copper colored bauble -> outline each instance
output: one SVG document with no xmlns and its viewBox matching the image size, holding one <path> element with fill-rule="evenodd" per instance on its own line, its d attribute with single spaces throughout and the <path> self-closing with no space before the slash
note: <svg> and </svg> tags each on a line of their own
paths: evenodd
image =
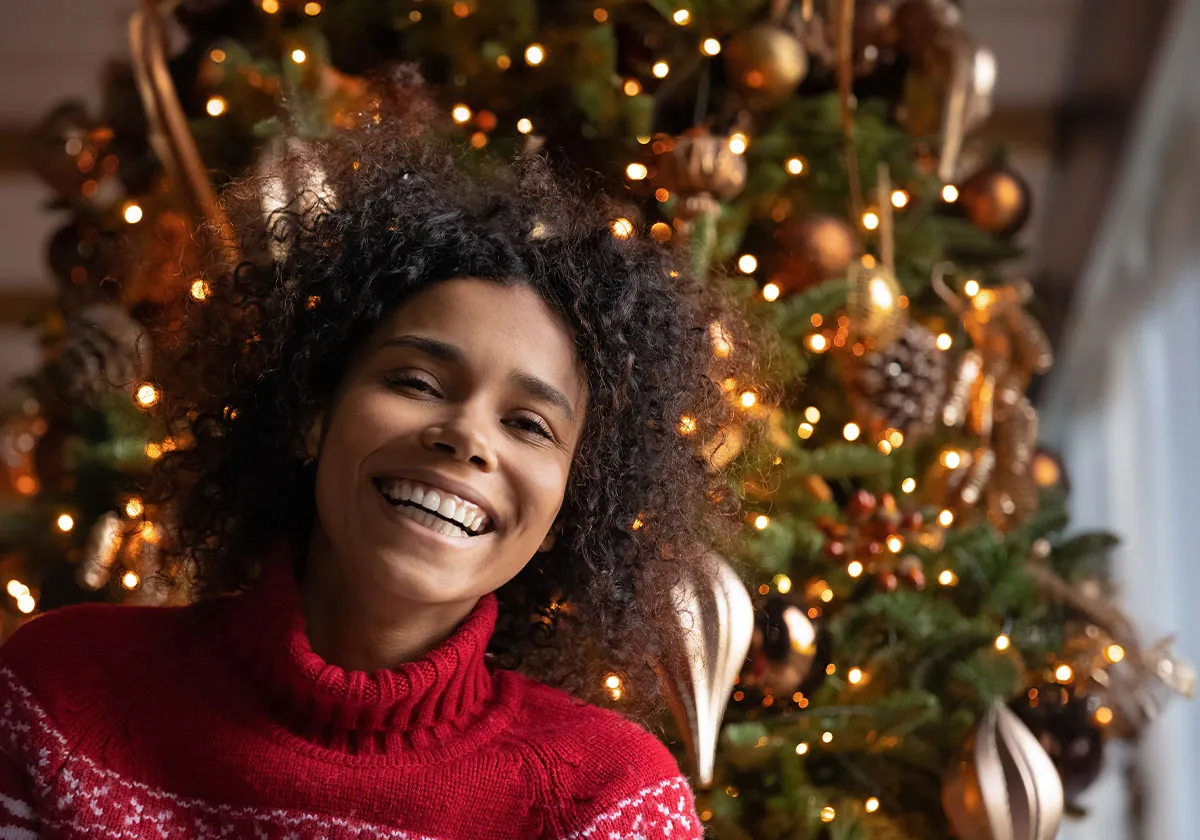
<svg viewBox="0 0 1200 840">
<path fill-rule="evenodd" d="M 102 154 L 112 137 L 111 131 L 94 123 L 87 115 L 83 106 L 77 102 L 69 102 L 59 106 L 46 117 L 33 133 L 30 156 L 33 169 L 63 198 L 74 199 L 82 197 L 85 183 L 98 181 L 103 171 Z"/>
<path fill-rule="evenodd" d="M 824 215 L 813 215 L 785 222 L 776 232 L 776 239 L 786 252 L 781 269 L 770 278 L 785 293 L 794 293 L 829 279 L 845 276 L 861 251 L 861 246 L 853 230 L 840 218 Z"/>
<path fill-rule="evenodd" d="M 1063 812 L 1063 787 L 1051 759 L 1022 721 L 998 701 L 984 715 L 971 733 L 946 777 L 943 787 L 943 807 L 956 836 L 962 840 L 1055 840 Z"/>
<path fill-rule="evenodd" d="M 66 224 L 55 232 L 47 245 L 47 257 L 52 271 L 60 281 L 66 298 L 98 296 L 101 282 L 116 271 L 118 258 L 118 244 L 114 236 L 87 222 L 80 221 Z"/>
<path fill-rule="evenodd" d="M 1032 690 L 1024 697 L 1014 703 L 1013 708 L 1051 758 L 1062 780 L 1067 807 L 1078 811 L 1077 798 L 1096 781 L 1102 771 L 1104 763 L 1104 731 L 1095 721 L 1092 709 L 1087 699 L 1075 696 L 1065 687 L 1055 684 L 1047 684 Z"/>
<path fill-rule="evenodd" d="M 976 226 L 993 235 L 1008 236 L 1020 229 L 1027 219 L 1030 211 L 1028 187 L 1014 171 L 1004 168 L 989 168 L 976 173 L 961 186 L 959 200 L 971 222 Z"/>
<path fill-rule="evenodd" d="M 732 81 L 751 103 L 766 106 L 780 103 L 793 93 L 808 71 L 808 58 L 801 41 L 785 29 L 769 24 L 761 24 L 739 32 L 733 37 L 724 50 L 726 68 Z"/>
<path fill-rule="evenodd" d="M 677 137 L 660 139 L 655 145 L 663 151 L 659 154 L 655 183 L 673 193 L 679 194 L 684 200 L 681 209 L 684 215 L 698 215 L 713 201 L 728 201 L 740 194 L 746 183 L 747 169 L 744 155 L 736 154 L 730 149 L 728 136 L 711 134 L 706 128 L 697 127 Z"/>
<path fill-rule="evenodd" d="M 801 602 L 784 596 L 771 596 L 755 615 L 755 626 L 748 664 L 742 675 L 742 684 L 759 688 L 766 695 L 787 699 L 797 692 L 812 694 L 824 680 L 826 667 L 831 660 L 830 640 L 827 634 L 820 631 L 810 618 Z"/>
</svg>

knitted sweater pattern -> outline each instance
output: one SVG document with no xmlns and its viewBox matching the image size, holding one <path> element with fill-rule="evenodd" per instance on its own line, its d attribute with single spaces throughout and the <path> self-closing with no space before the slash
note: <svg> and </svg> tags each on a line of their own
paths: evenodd
<svg viewBox="0 0 1200 840">
<path fill-rule="evenodd" d="M 180 608 L 83 605 L 55 610 L 24 625 L 0 649 L 0 840 L 255 838 L 259 840 L 457 840 L 492 839 L 694 840 L 703 836 L 691 790 L 668 751 L 652 735 L 614 712 L 587 705 L 512 671 L 491 668 L 484 654 L 499 612 L 494 594 L 484 597 L 446 643 L 416 661 L 372 673 L 342 670 L 316 656 L 308 642 L 295 578 L 288 563 L 273 562 L 250 592 Z"/>
</svg>

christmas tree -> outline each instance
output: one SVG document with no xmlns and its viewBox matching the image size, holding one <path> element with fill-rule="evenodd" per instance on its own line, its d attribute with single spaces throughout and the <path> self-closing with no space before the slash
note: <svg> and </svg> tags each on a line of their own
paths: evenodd
<svg viewBox="0 0 1200 840">
<path fill-rule="evenodd" d="M 737 287 L 778 333 L 780 383 L 724 382 L 749 424 L 768 429 L 760 445 L 736 427 L 697 444 L 748 509 L 744 547 L 720 581 L 699 581 L 679 595 L 690 623 L 682 662 L 663 664 L 675 714 L 670 734 L 697 786 L 699 812 L 716 838 L 1049 838 L 1100 769 L 1106 740 L 1131 736 L 1153 719 L 1167 689 L 1191 693 L 1193 673 L 1162 644 L 1145 647 L 1111 600 L 1102 574 L 1107 535 L 1066 535 L 1066 478 L 1054 455 L 1037 449 L 1037 416 L 1025 391 L 1052 361 L 1048 341 L 1029 312 L 1030 287 L 1007 271 L 1029 196 L 999 150 L 973 146 L 968 133 L 986 117 L 996 65 L 945 0 L 557 0 L 342 0 L 194 0 L 144 5 L 131 22 L 131 62 L 112 71 L 100 117 L 73 103 L 54 109 L 40 128 L 33 160 L 57 195 L 64 222 L 49 249 L 62 294 L 45 321 L 47 365 L 25 385 L 0 430 L 7 479 L 0 570 L 9 592 L 0 611 L 0 638 L 31 614 L 85 599 L 162 603 L 187 599 L 187 589 L 156 584 L 187 573 L 158 561 L 170 531 L 170 507 L 141 493 L 156 460 L 189 440 L 156 416 L 155 335 L 180 343 L 184 311 L 212 293 L 199 273 L 198 224 L 220 227 L 219 188 L 258 162 L 277 160 L 378 107 L 368 78 L 401 61 L 415 66 L 438 98 L 447 129 L 484 154 L 544 153 L 601 177 L 624 209 L 611 222 L 614 237 L 649 236 L 677 249 L 695 272 Z M 281 195 L 314 186 L 312 171 L 296 171 Z M 712 325 L 714 356 L 730 353 L 732 336 Z M 613 707 L 622 705 L 621 675 L 609 675 Z M 686 415 L 678 433 L 698 433 Z"/>
</svg>

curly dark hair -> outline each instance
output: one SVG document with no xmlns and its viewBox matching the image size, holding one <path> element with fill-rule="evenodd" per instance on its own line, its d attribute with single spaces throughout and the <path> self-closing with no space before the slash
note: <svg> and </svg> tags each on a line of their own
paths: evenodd
<svg viewBox="0 0 1200 840">
<path fill-rule="evenodd" d="M 292 151 L 230 186 L 223 195 L 234 238 L 208 276 L 209 297 L 188 309 L 169 371 L 162 373 L 164 403 L 190 441 L 159 463 L 159 498 L 175 506 L 178 557 L 194 572 L 202 598 L 239 590 L 254 577 L 265 551 L 282 538 L 302 547 L 313 522 L 315 466 L 302 458 L 307 422 L 327 403 L 363 341 L 383 317 L 429 284 L 465 275 L 532 287 L 571 329 L 590 395 L 583 433 L 570 470 L 557 542 L 499 591 L 501 615 L 492 647 L 503 663 L 590 700 L 603 696 L 603 672 L 620 672 L 629 686 L 620 708 L 643 720 L 658 704 L 654 668 L 676 622 L 670 589 L 683 572 L 705 572 L 711 550 L 727 550 L 741 528 L 740 503 L 725 470 L 713 467 L 705 446 L 733 428 L 752 437 L 727 382 L 758 383 L 763 334 L 723 282 L 700 283 L 674 264 L 672 254 L 645 235 L 629 207 L 619 212 L 634 222 L 632 236 L 613 227 L 616 205 L 588 198 L 577 178 L 563 178 L 541 155 L 525 155 L 508 164 L 427 138 L 405 137 L 383 125 L 348 131 Z M 292 183 L 295 199 L 263 221 L 262 195 Z M 713 352 L 718 323 L 724 346 Z"/>
</svg>

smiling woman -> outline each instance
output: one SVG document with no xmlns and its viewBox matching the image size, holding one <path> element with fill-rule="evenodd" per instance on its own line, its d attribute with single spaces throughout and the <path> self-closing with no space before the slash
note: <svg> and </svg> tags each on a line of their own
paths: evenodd
<svg viewBox="0 0 1200 840">
<path fill-rule="evenodd" d="M 188 312 L 190 338 L 162 373 L 162 406 L 194 442 L 160 460 L 158 498 L 171 500 L 179 516 L 165 556 L 194 570 L 203 598 L 194 606 L 169 610 L 68 608 L 29 624 L 0 651 L 0 696 L 17 699 L 0 722 L 0 793 L 21 808 L 22 826 L 83 826 L 70 837 L 130 829 L 129 813 L 155 813 L 143 836 L 172 838 L 198 835 L 452 838 L 700 837 L 688 784 L 664 746 L 628 718 L 649 721 L 659 709 L 654 668 L 675 626 L 670 590 L 681 574 L 703 574 L 708 552 L 725 547 L 739 528 L 737 499 L 697 447 L 735 419 L 721 380 L 763 381 L 748 340 L 757 333 L 719 293 L 688 278 L 647 237 L 613 237 L 610 212 L 536 159 L 487 166 L 430 142 L 407 139 L 387 119 L 323 142 L 277 166 L 322 169 L 321 196 L 298 196 L 261 225 L 262 200 L 279 173 L 265 170 L 228 189 L 225 204 L 236 236 L 207 280 L 212 293 Z M 584 703 L 613 695 L 612 679 L 623 688 L 617 712 Z M 724 326 L 721 357 L 712 352 L 712 323 Z"/>
</svg>

